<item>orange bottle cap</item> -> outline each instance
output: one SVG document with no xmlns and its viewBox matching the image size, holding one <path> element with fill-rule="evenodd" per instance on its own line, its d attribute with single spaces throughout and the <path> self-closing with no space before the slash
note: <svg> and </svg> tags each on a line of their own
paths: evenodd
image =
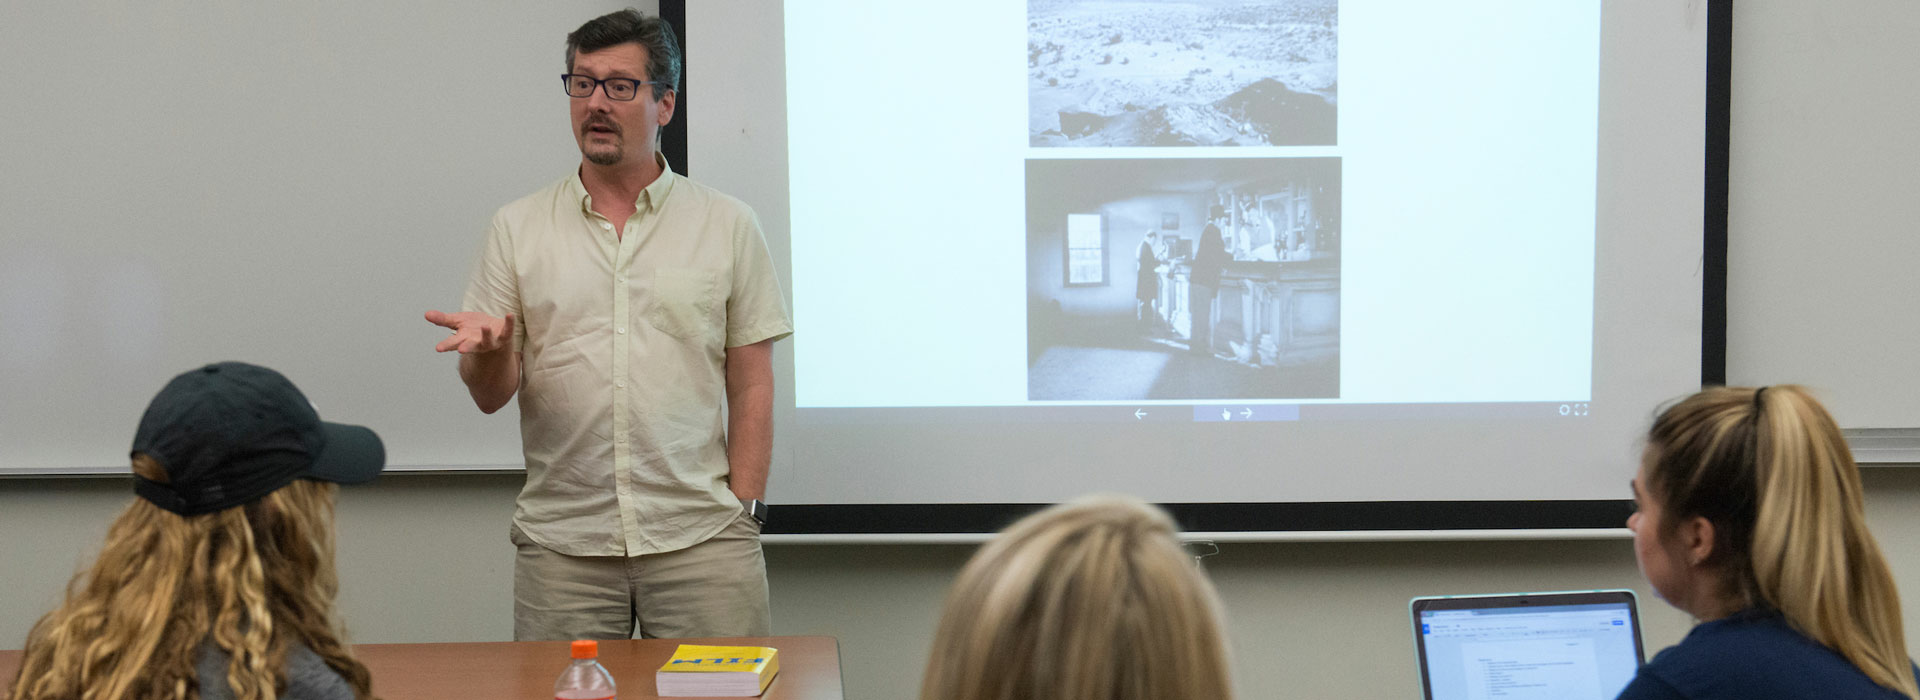
<svg viewBox="0 0 1920 700">
<path fill-rule="evenodd" d="M 597 641 L 587 640 L 576 640 L 571 643 L 571 657 L 575 659 L 586 659 L 597 658 Z"/>
</svg>

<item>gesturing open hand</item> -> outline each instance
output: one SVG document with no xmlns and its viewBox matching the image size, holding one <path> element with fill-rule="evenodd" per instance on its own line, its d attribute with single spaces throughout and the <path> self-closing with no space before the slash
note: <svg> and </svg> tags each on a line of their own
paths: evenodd
<svg viewBox="0 0 1920 700">
<path fill-rule="evenodd" d="M 516 321 L 514 314 L 507 314 L 504 319 L 495 318 L 481 312 L 459 312 L 450 314 L 432 310 L 425 313 L 425 318 L 428 322 L 450 329 L 453 333 L 436 345 L 436 352 L 458 351 L 463 354 L 476 354 L 493 352 L 511 345 Z"/>
</svg>

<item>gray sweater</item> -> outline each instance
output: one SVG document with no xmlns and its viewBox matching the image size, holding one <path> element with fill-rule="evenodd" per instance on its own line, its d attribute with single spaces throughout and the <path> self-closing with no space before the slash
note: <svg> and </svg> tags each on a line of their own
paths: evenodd
<svg viewBox="0 0 1920 700">
<path fill-rule="evenodd" d="M 314 652 L 303 644 L 294 641 L 287 651 L 287 687 L 278 696 L 284 700 L 355 700 L 354 692 L 346 680 L 330 667 Z M 202 700 L 233 700 L 234 693 L 226 680 L 230 656 L 210 641 L 201 645 L 196 664 Z"/>
</svg>

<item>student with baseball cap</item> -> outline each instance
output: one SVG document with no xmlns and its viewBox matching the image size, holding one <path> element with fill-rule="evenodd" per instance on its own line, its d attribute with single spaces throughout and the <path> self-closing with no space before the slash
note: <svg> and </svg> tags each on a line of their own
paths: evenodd
<svg viewBox="0 0 1920 700">
<path fill-rule="evenodd" d="M 323 422 L 301 392 L 281 374 L 263 367 L 231 362 L 211 365 L 177 376 L 153 399 L 138 427 L 131 456 L 136 498 L 113 524 L 92 570 L 76 577 L 62 605 L 40 620 L 30 632 L 10 697 L 19 700 L 62 698 L 253 698 L 365 700 L 372 697 L 368 671 L 350 652 L 332 608 L 337 586 L 333 555 L 334 485 L 370 482 L 384 468 L 384 449 L 377 435 L 365 427 Z"/>
</svg>

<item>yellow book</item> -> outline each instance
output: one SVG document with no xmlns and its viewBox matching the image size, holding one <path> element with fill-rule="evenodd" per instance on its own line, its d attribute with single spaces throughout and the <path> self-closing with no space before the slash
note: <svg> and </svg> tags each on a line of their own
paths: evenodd
<svg viewBox="0 0 1920 700">
<path fill-rule="evenodd" d="M 766 647 L 710 646 L 681 644 L 673 655 L 656 673 L 656 694 L 663 697 L 685 696 L 748 697 L 761 695 L 779 670 L 778 649 Z"/>
</svg>

